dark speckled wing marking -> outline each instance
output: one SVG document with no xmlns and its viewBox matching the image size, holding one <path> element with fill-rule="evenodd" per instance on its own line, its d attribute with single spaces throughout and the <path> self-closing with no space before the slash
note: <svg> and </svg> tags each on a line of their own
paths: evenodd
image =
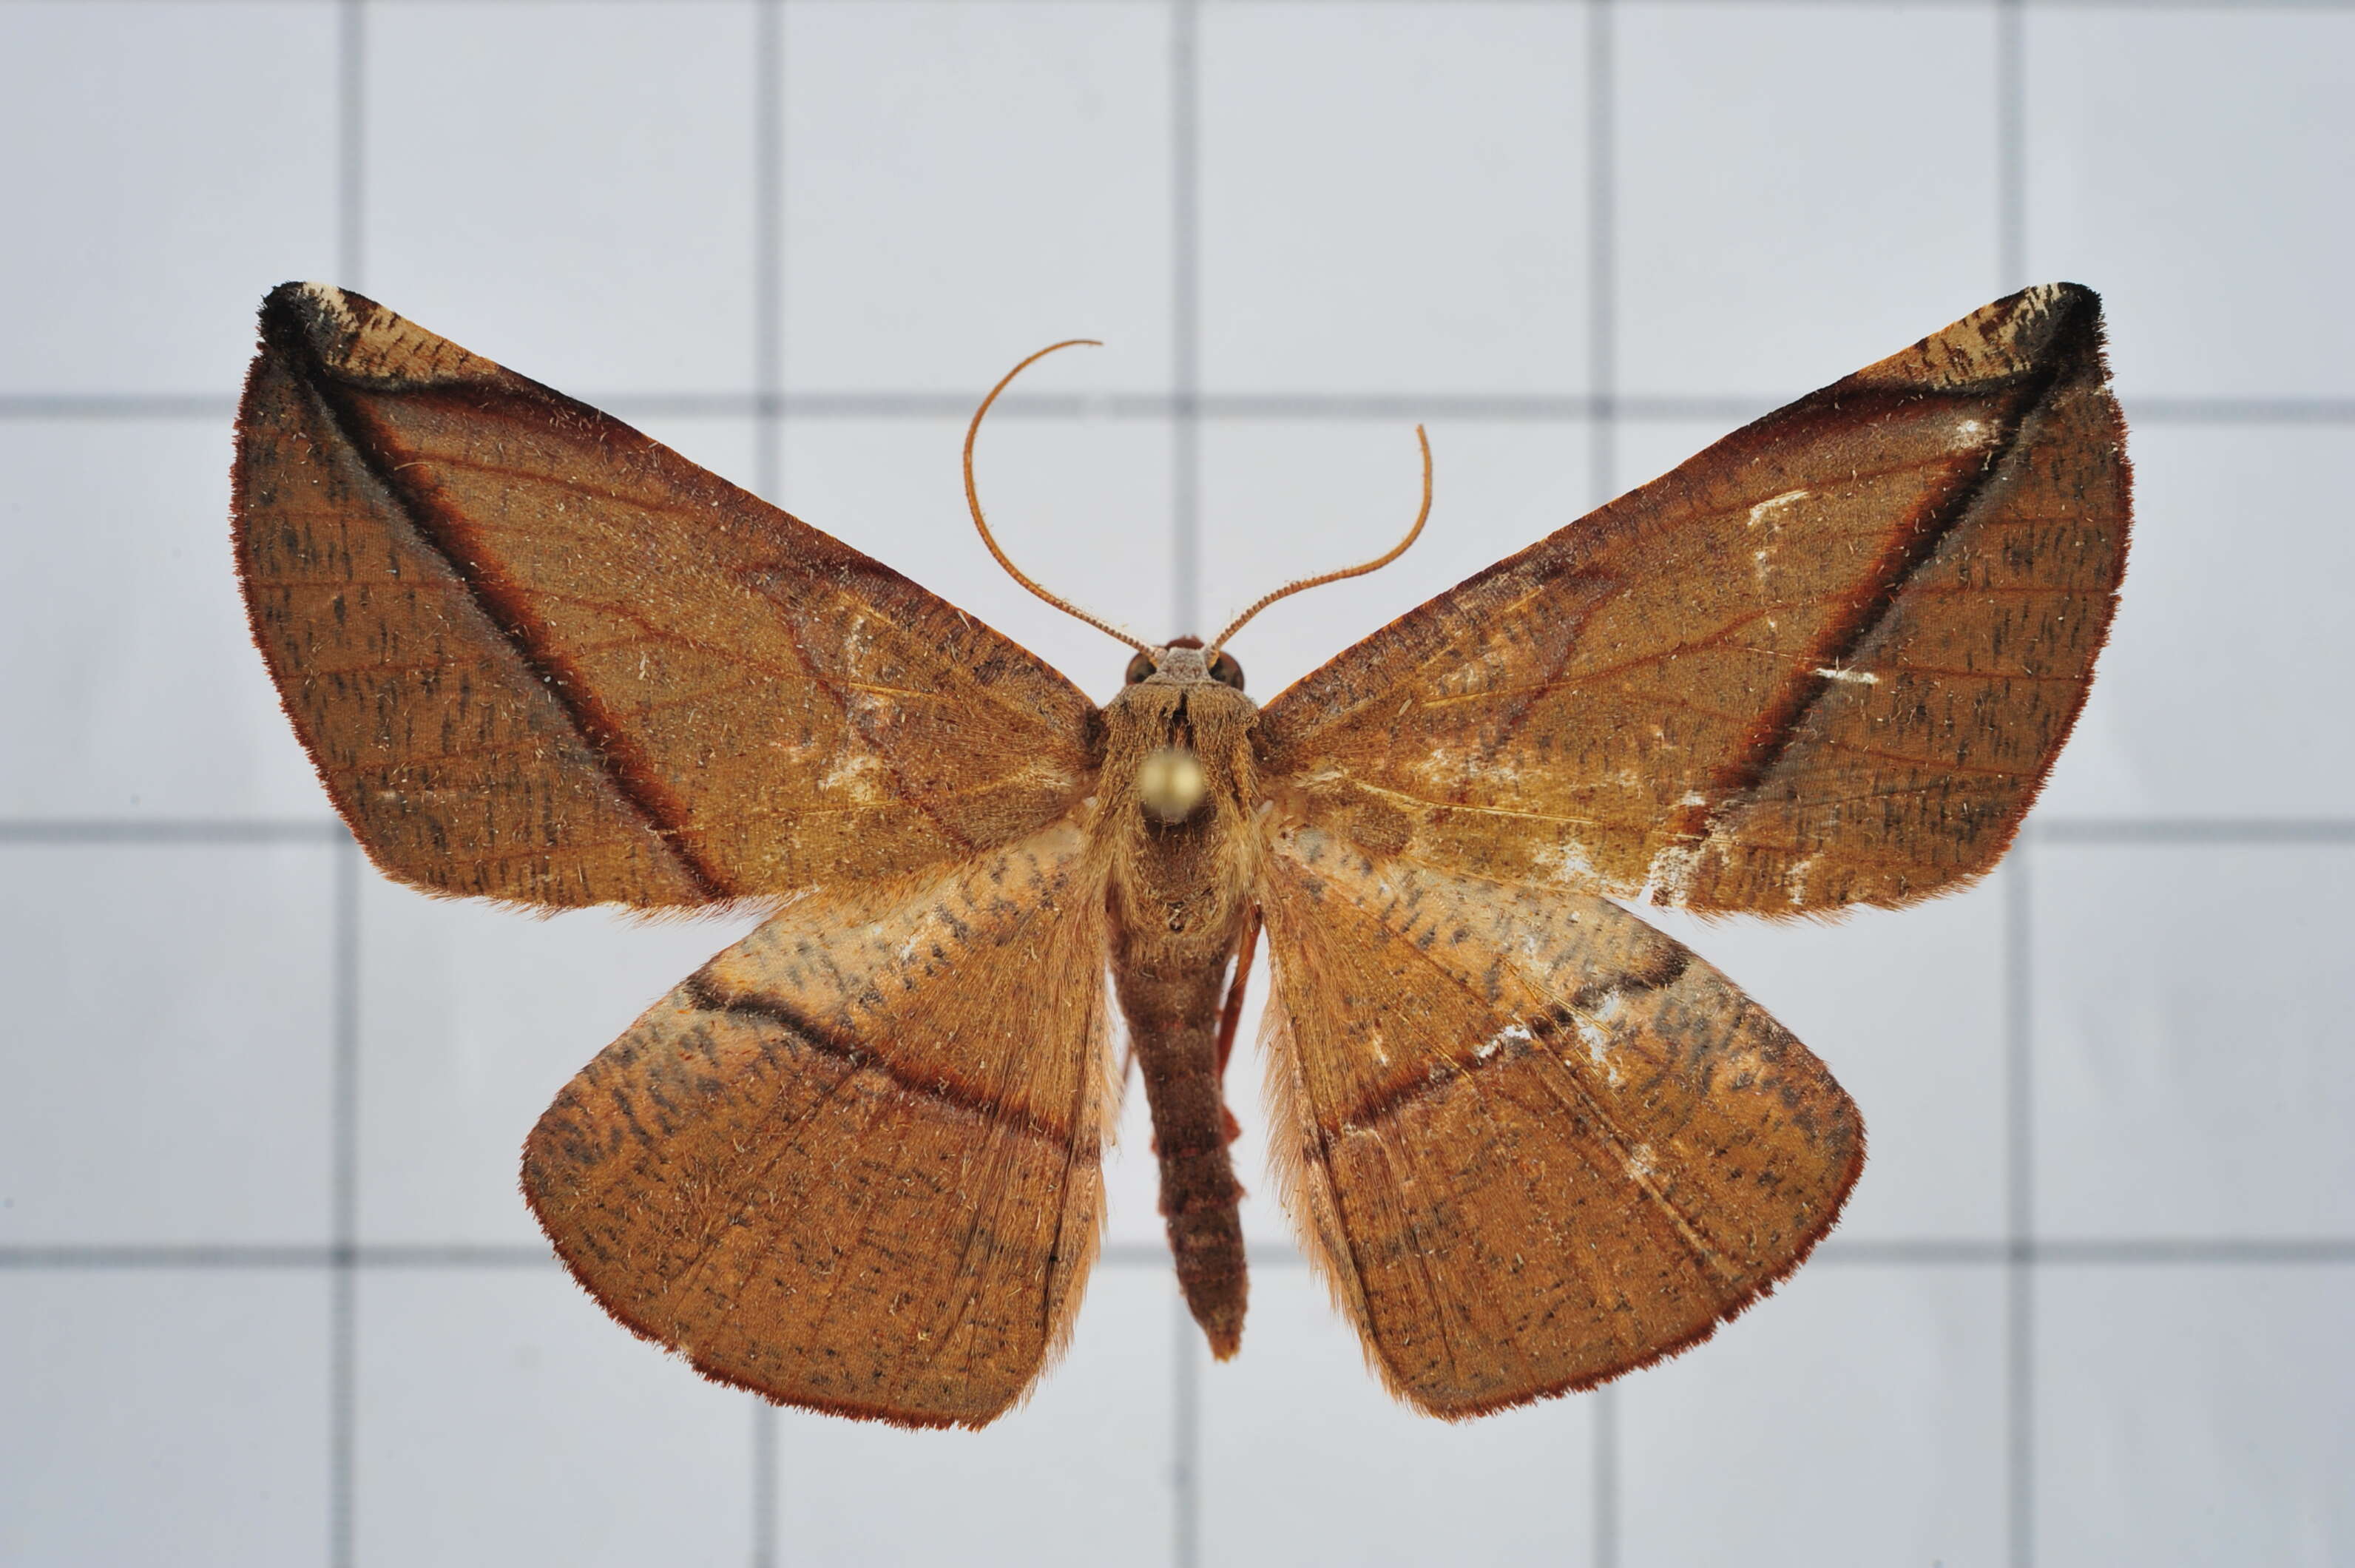
<svg viewBox="0 0 2355 1568">
<path fill-rule="evenodd" d="M 1458 586 L 1352 648 L 1271 702 L 1259 729 L 1263 776 L 1294 781 L 1306 815 L 1366 845 L 1497 880 L 1579 886 L 1697 909 L 1779 914 L 1918 900 L 1984 872 L 2004 851 L 2083 705 L 2124 567 L 2129 503 L 2123 424 L 2105 380 L 2098 300 L 2086 289 L 2058 283 L 2015 294 L 1727 438 L 1674 471 Z"/>
<path fill-rule="evenodd" d="M 362 297 L 320 284 L 288 285 L 270 295 L 240 418 L 235 486 L 238 555 L 253 631 L 330 795 L 381 869 L 412 885 L 539 904 L 691 905 L 950 864 L 1028 834 L 1069 811 L 1091 778 L 1093 708 L 1079 691 L 1034 656 L 883 566 L 715 477 L 619 421 L 458 347 Z"/>
</svg>

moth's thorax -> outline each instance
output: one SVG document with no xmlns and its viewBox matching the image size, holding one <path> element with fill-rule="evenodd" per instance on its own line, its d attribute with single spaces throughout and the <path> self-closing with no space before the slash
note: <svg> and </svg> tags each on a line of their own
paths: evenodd
<svg viewBox="0 0 2355 1568">
<path fill-rule="evenodd" d="M 1255 867 L 1252 817 L 1259 802 L 1250 740 L 1257 708 L 1242 691 L 1210 678 L 1199 649 L 1156 649 L 1156 671 L 1125 688 L 1103 709 L 1105 746 L 1095 829 L 1107 855 L 1116 912 L 1130 933 L 1185 943 L 1217 940 L 1241 917 L 1241 897 Z"/>
</svg>

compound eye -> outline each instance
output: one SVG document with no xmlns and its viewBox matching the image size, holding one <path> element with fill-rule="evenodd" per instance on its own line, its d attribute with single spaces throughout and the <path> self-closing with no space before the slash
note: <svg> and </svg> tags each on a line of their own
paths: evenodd
<svg viewBox="0 0 2355 1568">
<path fill-rule="evenodd" d="M 1240 691 L 1244 688 L 1244 674 L 1240 663 L 1223 650 L 1220 650 L 1210 667 L 1209 673 L 1212 678 Z"/>
<path fill-rule="evenodd" d="M 1156 667 L 1149 654 L 1140 651 L 1132 658 L 1127 667 L 1125 676 L 1126 683 L 1132 685 L 1141 683 L 1154 674 Z"/>
</svg>

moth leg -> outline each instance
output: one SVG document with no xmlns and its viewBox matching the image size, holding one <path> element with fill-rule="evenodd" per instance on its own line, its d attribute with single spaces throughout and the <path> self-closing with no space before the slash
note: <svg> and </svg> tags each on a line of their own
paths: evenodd
<svg viewBox="0 0 2355 1568">
<path fill-rule="evenodd" d="M 1217 1072 L 1221 1083 L 1236 1037 L 1247 984 L 1262 927 L 1262 913 L 1255 904 L 1247 915 L 1229 989 L 1222 1009 L 1216 1056 Z M 1240 1136 L 1241 1128 L 1231 1112 L 1222 1104 L 1224 1134 L 1230 1144 Z"/>
</svg>

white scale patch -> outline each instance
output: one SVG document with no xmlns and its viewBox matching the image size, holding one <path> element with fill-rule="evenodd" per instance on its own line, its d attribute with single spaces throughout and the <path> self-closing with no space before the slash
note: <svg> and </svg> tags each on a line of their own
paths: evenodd
<svg viewBox="0 0 2355 1568">
<path fill-rule="evenodd" d="M 1828 667 L 1817 668 L 1813 673 L 1819 677 L 1838 682 L 1863 685 L 1878 685 L 1880 677 L 1876 673 L 1859 669 Z"/>
<path fill-rule="evenodd" d="M 1646 879 L 1637 896 L 1640 901 L 1679 908 L 1689 901 L 1702 846 L 1690 844 L 1667 846 L 1657 852 L 1647 869 Z"/>
<path fill-rule="evenodd" d="M 1590 1016 L 1574 1016 L 1573 1026 L 1580 1039 L 1586 1048 L 1590 1063 L 1602 1071 L 1613 1088 L 1623 1087 L 1623 1079 L 1613 1057 L 1610 1036 Z"/>
<path fill-rule="evenodd" d="M 1466 760 L 1463 752 L 1441 746 L 1433 749 L 1411 764 L 1413 773 L 1428 786 L 1443 787 L 1464 776 Z"/>
<path fill-rule="evenodd" d="M 332 285 L 317 283 L 304 283 L 299 291 L 334 317 L 336 325 L 342 331 L 350 332 L 356 329 L 357 318 L 342 290 Z"/>
<path fill-rule="evenodd" d="M 1574 839 L 1541 848 L 1533 858 L 1536 868 L 1561 883 L 1591 886 L 1598 880 L 1586 847 Z"/>
<path fill-rule="evenodd" d="M 1508 1025 L 1476 1051 L 1476 1060 L 1486 1061 L 1491 1058 L 1508 1043 L 1525 1045 L 1532 1040 L 1531 1031 L 1518 1022 Z"/>
<path fill-rule="evenodd" d="M 1812 492 L 1803 488 L 1786 492 L 1756 504 L 1750 508 L 1746 526 L 1754 528 L 1773 518 L 1781 510 L 1808 496 Z M 1753 558 L 1754 577 L 1760 587 L 1764 589 L 1772 568 L 1772 542 L 1753 551 Z M 1779 533 L 1780 524 L 1776 521 L 1773 532 Z"/>
<path fill-rule="evenodd" d="M 818 783 L 822 792 L 844 791 L 861 803 L 872 803 L 882 797 L 873 776 L 884 771 L 884 763 L 871 753 L 854 752 L 844 756 Z"/>
<path fill-rule="evenodd" d="M 1748 526 L 1756 527 L 1772 516 L 1774 512 L 1809 496 L 1812 492 L 1804 488 L 1786 492 L 1753 506 L 1749 510 Z"/>
</svg>

